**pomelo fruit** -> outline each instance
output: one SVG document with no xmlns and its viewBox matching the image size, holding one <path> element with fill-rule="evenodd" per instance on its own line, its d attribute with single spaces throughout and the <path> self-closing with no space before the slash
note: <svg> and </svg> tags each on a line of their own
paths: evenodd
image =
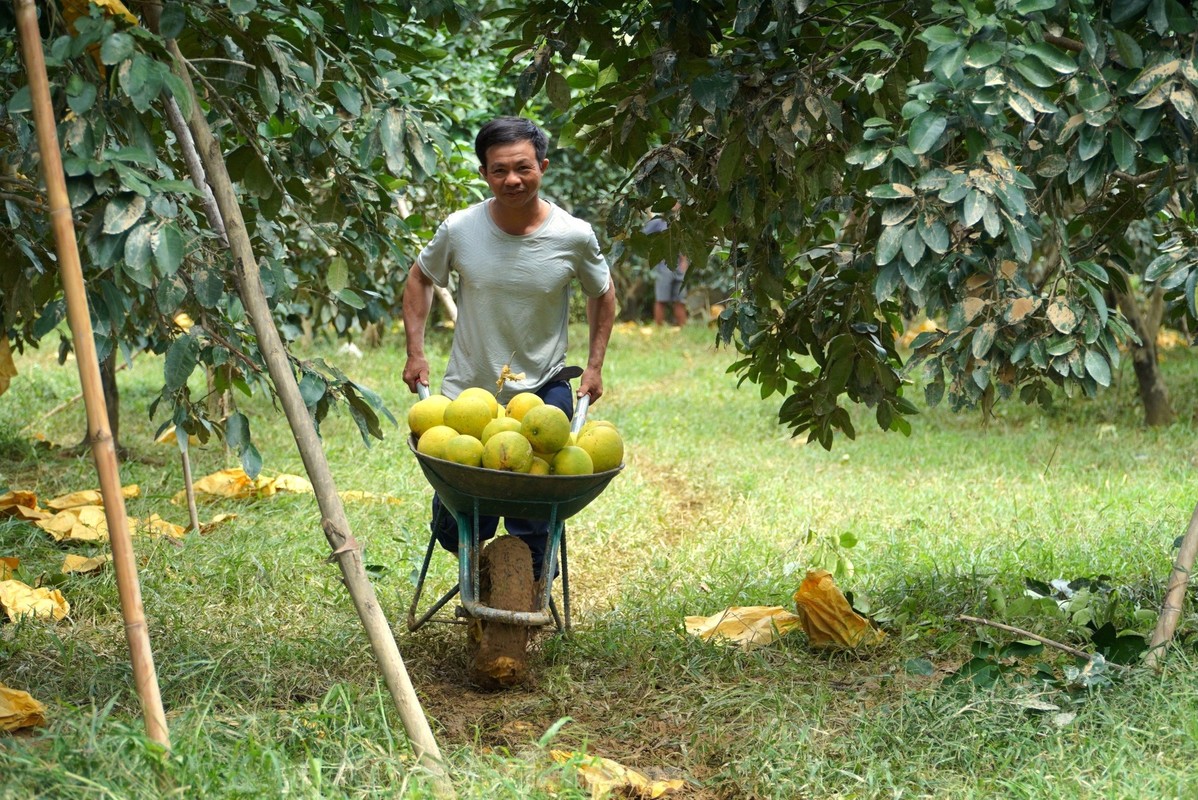
<svg viewBox="0 0 1198 800">
<path fill-rule="evenodd" d="M 522 392 L 512 397 L 507 404 L 506 411 L 507 416 L 511 417 L 517 420 L 521 420 L 526 412 L 532 408 L 544 405 L 543 399 L 534 393 L 530 392 Z"/>
<path fill-rule="evenodd" d="M 470 387 L 462 391 L 457 398 L 472 397 L 484 400 L 488 406 L 490 417 L 495 418 L 499 404 L 496 396 L 486 389 L 479 387 Z"/>
<path fill-rule="evenodd" d="M 417 444 L 417 452 L 436 458 L 444 458 L 445 446 L 449 440 L 459 435 L 457 431 L 447 425 L 438 425 L 431 428 L 421 435 Z"/>
<path fill-rule="evenodd" d="M 549 454 L 555 453 L 568 443 L 570 431 L 570 422 L 564 411 L 555 406 L 542 404 L 527 410 L 521 420 L 521 432 L 537 452 Z"/>
<path fill-rule="evenodd" d="M 544 459 L 534 455 L 528 474 L 537 475 L 549 475 L 551 472 L 550 464 Z"/>
<path fill-rule="evenodd" d="M 485 427 L 493 418 L 492 412 L 485 399 L 477 396 L 460 396 L 450 402 L 444 412 L 444 424 L 451 427 L 459 433 L 471 435 L 481 440 L 482 432 Z"/>
<path fill-rule="evenodd" d="M 408 412 L 408 422 L 410 430 L 418 437 L 434 426 L 443 424 L 445 407 L 452 401 L 444 395 L 436 394 L 420 400 L 411 407 Z"/>
<path fill-rule="evenodd" d="M 577 446 L 586 451 L 591 457 L 595 473 L 614 469 L 623 462 L 624 447 L 622 439 L 614 427 L 600 425 L 580 433 L 577 439 Z"/>
<path fill-rule="evenodd" d="M 592 474 L 594 470 L 592 459 L 588 453 L 580 447 L 568 445 L 557 452 L 554 456 L 551 465 L 552 474 L 559 475 L 581 475 Z"/>
<path fill-rule="evenodd" d="M 480 439 L 484 445 L 493 434 L 503 431 L 514 431 L 519 432 L 521 428 L 521 423 L 517 420 L 507 417 L 498 417 L 489 421 L 484 428 Z"/>
<path fill-rule="evenodd" d="M 492 435 L 484 446 L 482 466 L 489 469 L 526 473 L 531 469 L 533 457 L 531 444 L 517 431 L 502 431 Z"/>
<path fill-rule="evenodd" d="M 476 437 L 466 434 L 460 434 L 447 441 L 444 447 L 444 459 L 450 461 L 468 466 L 480 467 L 484 447 L 482 442 Z"/>
</svg>

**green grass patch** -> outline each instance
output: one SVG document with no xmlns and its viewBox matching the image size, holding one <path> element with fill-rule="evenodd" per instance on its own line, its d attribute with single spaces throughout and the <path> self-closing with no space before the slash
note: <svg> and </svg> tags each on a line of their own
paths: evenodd
<svg viewBox="0 0 1198 800">
<path fill-rule="evenodd" d="M 867 408 L 853 412 L 859 436 L 828 451 L 789 437 L 776 423 L 777 403 L 725 371 L 733 358 L 705 328 L 677 331 L 620 326 L 612 338 L 603 397 L 591 412 L 618 425 L 627 443 L 626 470 L 568 525 L 576 633 L 537 639 L 530 685 L 501 694 L 478 693 L 466 684 L 464 635 L 458 627 L 430 626 L 409 634 L 403 622 L 427 539 L 429 489 L 398 428 L 367 448 L 347 412 L 332 413 L 320 431 L 339 489 L 372 492 L 398 502 L 348 502 L 347 514 L 462 798 L 586 797 L 571 767 L 554 763 L 549 748 L 585 751 L 655 774 L 687 779 L 686 797 L 1093 797 L 1194 796 L 1198 788 L 1191 765 L 1198 756 L 1198 672 L 1192 643 L 1197 624 L 1188 602 L 1178 645 L 1160 674 L 1110 669 L 1088 681 L 1068 655 L 1011 646 L 1015 636 L 959 622 L 961 613 L 993 618 L 1087 650 L 1108 646 L 1096 629 L 1132 636 L 1150 631 L 1174 550 L 1195 502 L 1193 409 L 1198 408 L 1198 358 L 1169 350 L 1164 366 L 1182 422 L 1156 431 L 1142 428 L 1129 363 L 1113 389 L 1096 400 L 1063 400 L 1049 414 L 1007 403 L 989 420 L 933 408 L 916 417 L 911 438 L 876 431 Z M 49 706 L 47 728 L 0 739 L 0 797 L 424 797 L 429 795 L 321 533 L 315 499 L 303 494 L 201 506 L 201 518 L 236 512 L 236 520 L 176 543 L 139 538 L 134 545 L 173 748 L 166 756 L 143 736 L 112 572 L 60 579 L 73 611 L 64 623 L 0 624 L 0 682 L 29 691 Z M 35 352 L 17 360 L 20 373 L 0 402 L 0 487 L 34 490 L 42 498 L 97 485 L 91 458 L 46 448 L 40 441 L 76 444 L 85 428 L 75 366 Z M 703 644 L 683 634 L 683 618 L 738 605 L 787 605 L 808 567 L 839 567 L 839 584 L 888 631 L 884 644 L 861 654 L 813 652 L 799 633 L 749 653 Z M 161 378 L 162 360 L 143 354 L 121 373 L 123 482 L 140 484 L 128 512 L 186 522 L 186 509 L 170 501 L 183 485 L 177 450 L 150 442 L 159 423 L 145 413 Z M 403 344 L 395 335 L 355 362 L 318 343 L 307 355 L 326 357 L 379 393 L 400 421 L 414 399 L 399 381 Z M 27 523 L 0 520 L 0 555 L 18 555 L 26 581 L 55 577 L 66 552 L 94 555 L 102 546 L 60 546 Z M 270 473 L 303 471 L 288 428 L 266 398 L 237 396 Z M 197 477 L 237 463 L 214 442 L 191 453 Z M 433 560 L 430 593 L 452 586 L 457 565 L 441 552 Z M 1087 578 L 1056 597 L 1029 597 L 1027 588 Z M 435 335 L 433 364 L 443 364 L 449 340 Z"/>
</svg>

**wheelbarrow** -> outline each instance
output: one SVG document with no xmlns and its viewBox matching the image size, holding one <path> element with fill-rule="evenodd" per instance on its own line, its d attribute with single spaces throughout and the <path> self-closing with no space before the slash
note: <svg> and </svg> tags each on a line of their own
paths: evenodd
<svg viewBox="0 0 1198 800">
<path fill-rule="evenodd" d="M 525 640 L 529 629 L 554 625 L 559 632 L 570 631 L 570 597 L 565 522 L 597 497 L 624 466 L 591 475 L 532 475 L 468 466 L 418 453 L 416 435 L 411 435 L 408 443 L 422 470 L 446 510 L 454 516 L 458 533 L 458 583 L 422 613 L 417 613 L 428 569 L 437 544 L 436 535 L 431 533 L 407 618 L 408 629 L 414 631 L 431 621 L 464 624 L 475 622 L 483 632 L 490 626 L 509 631 L 513 625 L 523 629 Z M 543 586 L 539 588 L 531 610 L 517 610 L 489 605 L 481 587 L 479 517 L 496 516 L 548 521 L 549 533 L 542 566 Z M 581 397 L 570 427 L 576 434 L 585 422 L 590 396 Z M 562 607 L 560 614 L 552 596 L 552 577 L 560 555 Z M 452 620 L 436 615 L 456 596 L 460 599 Z M 428 387 L 418 386 L 421 400 L 429 395 Z M 512 674 L 512 683 L 523 676 Z M 515 671 L 520 673 L 520 665 L 512 665 Z M 500 679 L 500 685 L 511 685 Z"/>
</svg>

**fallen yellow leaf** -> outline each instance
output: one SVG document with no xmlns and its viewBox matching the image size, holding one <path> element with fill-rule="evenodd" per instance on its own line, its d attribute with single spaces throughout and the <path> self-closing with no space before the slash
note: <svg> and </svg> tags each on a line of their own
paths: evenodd
<svg viewBox="0 0 1198 800">
<path fill-rule="evenodd" d="M 653 800 L 681 790 L 686 785 L 682 779 L 658 780 L 651 780 L 643 774 L 610 759 L 592 756 L 582 756 L 582 761 L 578 767 L 578 773 L 585 788 L 590 788 L 592 800 L 598 800 L 617 790 L 635 797 Z M 551 750 L 551 756 L 558 763 L 565 763 L 579 756 L 575 752 Z"/>
<path fill-rule="evenodd" d="M 816 648 L 839 647 L 849 649 L 876 644 L 884 638 L 885 633 L 877 629 L 866 619 L 855 612 L 835 583 L 830 573 L 825 570 L 814 570 L 808 572 L 794 596 L 798 612 L 811 646 Z"/>
<path fill-rule="evenodd" d="M 33 521 L 35 525 L 46 531 L 58 542 L 107 542 L 109 537 L 106 517 L 102 506 L 89 505 L 69 508 L 61 511 L 46 519 Z"/>
<path fill-rule="evenodd" d="M 67 554 L 60 571 L 64 574 L 76 573 L 83 574 L 97 572 L 112 559 L 110 554 L 103 554 L 90 558 L 73 554 Z"/>
<path fill-rule="evenodd" d="M 245 499 L 270 496 L 280 492 L 313 493 L 312 484 L 306 479 L 297 475 L 281 474 L 272 478 L 260 475 L 256 480 L 251 480 L 241 467 L 235 467 L 216 472 L 199 479 L 193 485 L 197 500 L 224 499 Z M 179 491 L 172 499 L 172 503 L 183 505 L 186 501 L 186 491 Z"/>
<path fill-rule="evenodd" d="M 779 606 L 750 606 L 746 607 L 731 607 L 720 613 L 709 617 L 691 616 L 684 619 L 687 632 L 703 640 L 736 645 L 746 649 L 769 644 L 779 637 L 799 627 L 800 618 Z"/>
<path fill-rule="evenodd" d="M 103 506 L 103 498 L 101 492 L 97 490 L 82 490 L 57 497 L 46 501 L 46 506 L 54 512 L 81 506 Z M 136 483 L 122 487 L 121 494 L 126 499 L 138 497 L 140 493 L 140 488 Z"/>
<path fill-rule="evenodd" d="M 18 569 L 20 564 L 19 558 L 13 557 L 0 557 L 0 580 L 9 580 Z"/>
<path fill-rule="evenodd" d="M 7 390 L 10 384 L 12 378 L 18 374 L 13 360 L 11 348 L 7 335 L 0 335 L 0 395 L 3 395 Z"/>
<path fill-rule="evenodd" d="M 378 502 L 397 505 L 404 503 L 402 499 L 390 495 L 374 493 L 360 490 L 347 490 L 337 492 L 344 502 L 358 502 L 362 501 L 373 502 Z"/>
<path fill-rule="evenodd" d="M 214 516 L 209 522 L 200 524 L 200 534 L 207 534 L 220 525 L 226 522 L 237 518 L 238 514 L 226 513 L 222 513 Z"/>
<path fill-rule="evenodd" d="M 26 491 L 10 491 L 0 496 L 0 518 L 11 517 L 27 520 L 34 520 L 47 518 L 51 515 L 41 509 L 38 505 L 35 492 Z"/>
<path fill-rule="evenodd" d="M 7 731 L 14 731 L 25 727 L 43 726 L 45 722 L 45 706 L 34 698 L 27 692 L 14 689 L 0 683 L 0 730 Z"/>
<path fill-rule="evenodd" d="M 157 513 L 152 513 L 149 517 L 141 519 L 137 518 L 128 518 L 129 526 L 132 533 L 151 535 L 164 535 L 176 538 L 183 538 L 186 532 L 185 528 L 163 519 Z"/>
<path fill-rule="evenodd" d="M 0 581 L 0 607 L 13 623 L 23 616 L 30 615 L 40 618 L 50 618 L 57 621 L 66 617 L 70 610 L 70 606 L 59 590 L 42 587 L 35 589 L 18 580 Z"/>
</svg>

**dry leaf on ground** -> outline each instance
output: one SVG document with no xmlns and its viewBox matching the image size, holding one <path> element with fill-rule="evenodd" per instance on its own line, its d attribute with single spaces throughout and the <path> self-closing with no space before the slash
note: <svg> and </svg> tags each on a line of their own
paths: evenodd
<svg viewBox="0 0 1198 800">
<path fill-rule="evenodd" d="M 193 486 L 197 500 L 230 499 L 245 499 L 270 496 L 280 492 L 313 493 L 312 484 L 306 479 L 297 475 L 281 474 L 271 478 L 261 475 L 255 480 L 249 478 L 242 468 L 236 467 L 216 472 L 196 480 Z M 172 499 L 172 503 L 179 504 L 187 503 L 185 491 L 180 491 Z"/>
<path fill-rule="evenodd" d="M 736 645 L 746 649 L 769 644 L 779 637 L 800 626 L 800 618 L 779 606 L 750 606 L 746 607 L 731 607 L 715 615 L 707 617 L 691 616 L 686 618 L 685 625 L 687 632 L 703 640 Z"/>
<path fill-rule="evenodd" d="M 651 780 L 643 774 L 607 758 L 583 756 L 577 772 L 585 788 L 589 788 L 593 799 L 597 800 L 612 792 L 618 791 L 625 795 L 652 800 L 680 790 L 686 785 L 682 779 L 660 780 Z M 566 763 L 579 755 L 570 751 L 551 750 L 551 755 L 557 763 Z"/>
<path fill-rule="evenodd" d="M 201 522 L 200 527 L 200 534 L 209 534 L 212 530 L 226 522 L 236 519 L 238 515 L 233 513 L 222 513 L 214 515 L 212 519 L 208 522 Z"/>
<path fill-rule="evenodd" d="M 103 498 L 100 490 L 83 490 L 63 495 L 46 501 L 46 507 L 55 512 L 83 506 L 103 506 Z M 140 496 L 140 488 L 136 483 L 131 485 L 123 486 L 121 490 L 122 496 L 126 499 L 134 498 Z"/>
<path fill-rule="evenodd" d="M 0 495 L 0 518 L 13 517 L 26 520 L 35 520 L 48 518 L 52 515 L 43 510 L 38 506 L 36 494 L 30 491 L 10 491 Z"/>
<path fill-rule="evenodd" d="M 90 558 L 73 554 L 67 554 L 60 571 L 64 574 L 76 573 L 83 574 L 97 572 L 112 559 L 110 554 L 103 554 Z"/>
<path fill-rule="evenodd" d="M 794 596 L 798 612 L 811 646 L 818 648 L 835 647 L 854 648 L 876 644 L 884 637 L 884 633 L 873 626 L 869 621 L 854 611 L 828 571 L 824 570 L 814 570 L 808 572 Z"/>
<path fill-rule="evenodd" d="M 108 530 L 104 507 L 96 505 L 74 507 L 60 511 L 49 518 L 35 521 L 34 524 L 48 533 L 58 542 L 108 542 Z"/>
<path fill-rule="evenodd" d="M 378 502 L 397 505 L 403 503 L 402 499 L 390 495 L 382 494 L 359 490 L 346 490 L 337 492 L 344 502 Z"/>
<path fill-rule="evenodd" d="M 69 614 L 70 606 L 59 590 L 42 587 L 35 589 L 18 580 L 0 581 L 0 608 L 13 623 L 25 615 L 32 615 L 39 618 L 49 618 L 55 621 L 61 620 Z"/>
<path fill-rule="evenodd" d="M 0 730 L 7 731 L 13 731 L 28 727 L 43 726 L 45 722 L 45 706 L 25 691 L 13 689 L 0 682 Z"/>
<path fill-rule="evenodd" d="M 0 581 L 4 580 L 8 580 L 12 578 L 14 573 L 19 569 L 20 563 L 20 559 L 15 557 L 0 557 Z"/>
</svg>

